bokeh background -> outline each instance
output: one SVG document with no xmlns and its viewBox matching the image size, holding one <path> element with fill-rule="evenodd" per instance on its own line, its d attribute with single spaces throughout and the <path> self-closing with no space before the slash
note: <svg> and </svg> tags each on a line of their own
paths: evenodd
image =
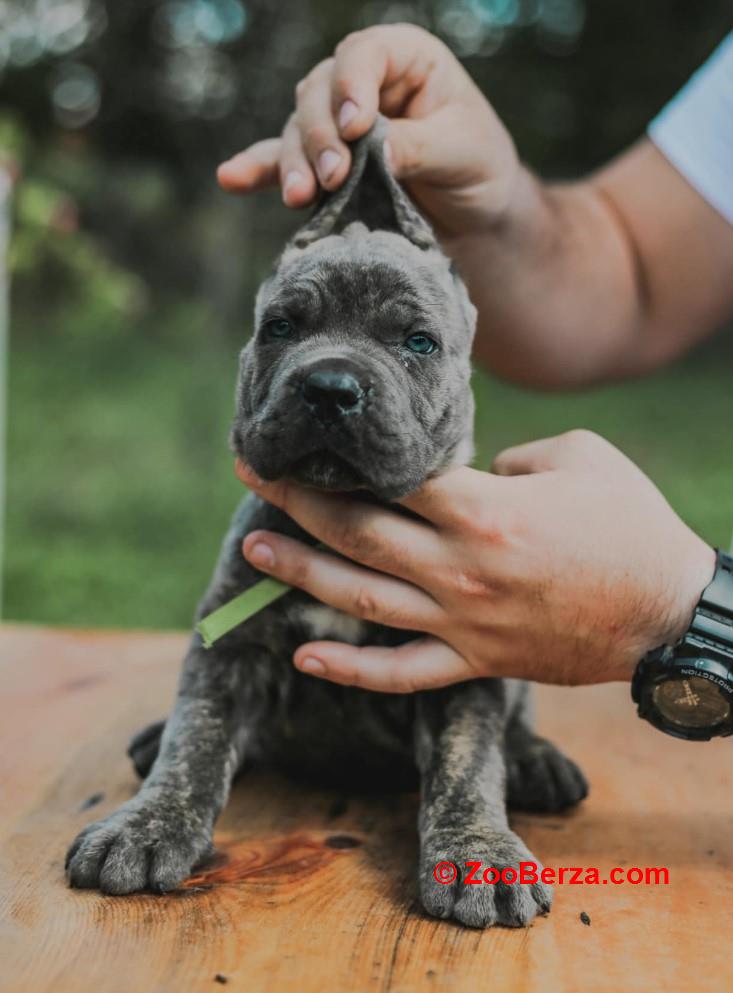
<svg viewBox="0 0 733 993">
<path fill-rule="evenodd" d="M 638 138 L 648 121 L 733 26 L 730 0 L 442 0 L 396 3 L 337 0 L 0 0 L 0 158 L 15 176 L 11 205 L 9 370 L 3 616 L 57 624 L 175 627 L 187 626 L 241 487 L 233 479 L 226 440 L 238 352 L 249 333 L 253 291 L 297 217 L 282 207 L 276 193 L 235 200 L 218 191 L 213 177 L 217 163 L 253 140 L 277 133 L 289 111 L 296 81 L 351 29 L 384 21 L 409 20 L 430 27 L 452 47 L 507 122 L 525 159 L 545 177 L 574 177 L 594 168 Z M 579 426 L 597 430 L 628 451 L 661 486 L 675 507 L 711 541 L 728 546 L 733 528 L 732 388 L 733 335 L 722 334 L 680 364 L 643 382 L 567 396 L 530 394 L 478 375 L 480 466 L 505 445 Z"/>
</svg>

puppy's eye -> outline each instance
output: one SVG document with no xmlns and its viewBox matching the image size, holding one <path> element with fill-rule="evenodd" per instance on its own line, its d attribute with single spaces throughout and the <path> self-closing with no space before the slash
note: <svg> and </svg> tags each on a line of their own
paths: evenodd
<svg viewBox="0 0 733 993">
<path fill-rule="evenodd" d="M 290 322 L 283 318 L 274 318 L 265 322 L 263 328 L 265 336 L 269 339 L 287 339 L 293 337 L 295 333 L 295 329 Z"/>
<path fill-rule="evenodd" d="M 404 345 L 413 352 L 421 354 L 430 354 L 436 350 L 438 346 L 434 340 L 425 334 L 420 333 L 416 333 L 407 338 Z"/>
</svg>

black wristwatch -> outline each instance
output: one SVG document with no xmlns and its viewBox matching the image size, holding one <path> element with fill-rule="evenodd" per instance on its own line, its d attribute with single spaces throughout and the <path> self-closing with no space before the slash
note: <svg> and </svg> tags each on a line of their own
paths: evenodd
<svg viewBox="0 0 733 993">
<path fill-rule="evenodd" d="M 662 646 L 647 654 L 639 663 L 634 674 L 631 687 L 632 699 L 637 703 L 639 715 L 664 732 L 688 740 L 704 740 L 733 734 L 733 557 L 717 550 L 716 571 L 712 581 L 704 591 L 696 608 L 691 625 L 685 635 L 674 646 Z"/>
</svg>

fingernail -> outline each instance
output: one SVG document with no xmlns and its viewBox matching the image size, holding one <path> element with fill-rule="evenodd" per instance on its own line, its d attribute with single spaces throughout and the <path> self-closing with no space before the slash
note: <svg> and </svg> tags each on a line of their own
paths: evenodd
<svg viewBox="0 0 733 993">
<path fill-rule="evenodd" d="M 272 548 L 263 542 L 256 542 L 251 549 L 248 555 L 248 559 L 253 565 L 267 569 L 273 567 L 275 561 L 275 557 Z"/>
<path fill-rule="evenodd" d="M 351 121 L 357 116 L 359 109 L 356 103 L 349 98 L 342 103 L 338 117 L 338 123 L 340 128 L 342 129 L 346 128 Z"/>
<path fill-rule="evenodd" d="M 327 181 L 333 174 L 341 161 L 341 157 L 338 153 L 331 149 L 326 149 L 320 155 L 318 161 L 318 170 L 321 181 Z"/>
<path fill-rule="evenodd" d="M 394 157 L 391 144 L 388 139 L 384 140 L 383 147 L 384 156 L 386 164 L 390 171 L 393 171 L 394 167 Z"/>
<path fill-rule="evenodd" d="M 292 188 L 300 183 L 303 177 L 299 171 L 295 170 L 291 170 L 285 176 L 282 189 L 283 195 L 283 199 L 286 199 L 289 192 Z"/>
<path fill-rule="evenodd" d="M 315 675 L 322 675 L 326 673 L 326 668 L 322 662 L 314 657 L 305 657 L 300 663 L 300 670 Z"/>
</svg>

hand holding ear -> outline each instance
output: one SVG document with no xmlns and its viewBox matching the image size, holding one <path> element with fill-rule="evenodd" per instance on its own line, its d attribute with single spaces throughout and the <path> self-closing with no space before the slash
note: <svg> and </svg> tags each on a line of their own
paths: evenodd
<svg viewBox="0 0 733 993">
<path fill-rule="evenodd" d="M 258 142 L 218 168 L 220 185 L 233 192 L 248 192 L 280 183 L 286 205 L 300 208 L 314 201 L 319 185 L 330 192 L 339 188 L 348 175 L 351 159 L 349 144 L 370 129 L 379 111 L 391 119 L 388 137 L 388 157 L 394 175 L 401 180 L 442 237 L 467 232 L 494 223 L 506 212 L 518 185 L 520 169 L 513 141 L 488 102 L 447 47 L 424 29 L 408 24 L 375 26 L 349 35 L 337 46 L 334 56 L 317 65 L 296 87 L 296 106 L 280 138 Z"/>
<path fill-rule="evenodd" d="M 285 482 L 265 483 L 240 464 L 237 471 L 244 482 L 346 560 L 273 532 L 257 531 L 246 536 L 243 555 L 259 569 L 312 594 L 318 600 L 362 619 L 424 634 L 400 648 L 388 649 L 321 641 L 303 645 L 295 652 L 294 664 L 305 672 L 341 683 L 390 692 L 420 691 L 475 677 L 521 677 L 543 682 L 574 684 L 630 679 L 637 660 L 651 648 L 677 639 L 686 629 L 700 594 L 714 574 L 715 553 L 681 521 L 647 477 L 613 446 L 590 432 L 579 431 L 505 451 L 496 460 L 493 475 L 462 467 L 445 473 L 399 501 L 418 516 L 409 518 L 350 496 L 323 493 Z"/>
</svg>

